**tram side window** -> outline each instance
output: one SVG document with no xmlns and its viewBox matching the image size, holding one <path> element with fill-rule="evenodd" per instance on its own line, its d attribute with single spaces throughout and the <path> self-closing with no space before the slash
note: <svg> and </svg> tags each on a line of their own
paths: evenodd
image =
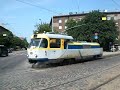
<svg viewBox="0 0 120 90">
<path fill-rule="evenodd" d="M 69 39 L 65 39 L 64 42 L 64 49 L 68 48 L 67 47 L 68 42 L 70 42 L 70 40 Z"/>
<path fill-rule="evenodd" d="M 60 41 L 62 40 L 58 39 L 51 38 L 50 41 L 50 48 L 60 48 L 61 42 Z"/>
<path fill-rule="evenodd" d="M 44 39 L 41 39 L 40 47 L 45 48 L 47 48 L 48 44 L 48 43 L 47 39 L 43 38 Z"/>
</svg>

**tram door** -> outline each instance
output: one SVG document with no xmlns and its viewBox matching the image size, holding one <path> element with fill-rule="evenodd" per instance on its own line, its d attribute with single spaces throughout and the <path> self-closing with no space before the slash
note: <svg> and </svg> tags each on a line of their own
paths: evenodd
<svg viewBox="0 0 120 90">
<path fill-rule="evenodd" d="M 59 39 L 55 38 L 50 38 L 50 46 L 49 55 L 49 59 L 56 59 L 60 58 L 61 54 L 62 54 L 61 45 L 61 39 L 57 38 Z"/>
</svg>

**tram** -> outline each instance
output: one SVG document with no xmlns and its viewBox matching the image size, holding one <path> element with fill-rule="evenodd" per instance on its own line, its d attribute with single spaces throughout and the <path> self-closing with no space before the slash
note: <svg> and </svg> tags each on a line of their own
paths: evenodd
<svg viewBox="0 0 120 90">
<path fill-rule="evenodd" d="M 31 41 L 29 46 L 27 50 L 28 56 L 27 54 L 28 58 L 28 61 L 31 63 L 38 63 L 36 62 L 43 63 L 54 63 L 62 61 L 68 59 L 76 59 L 80 60 L 87 57 L 87 58 L 92 57 L 102 57 L 103 52 L 103 48 L 101 48 L 99 43 L 93 42 L 75 42 L 73 41 L 73 37 L 71 36 L 64 35 L 58 34 L 45 33 L 41 34 L 35 34 L 31 36 Z"/>
</svg>

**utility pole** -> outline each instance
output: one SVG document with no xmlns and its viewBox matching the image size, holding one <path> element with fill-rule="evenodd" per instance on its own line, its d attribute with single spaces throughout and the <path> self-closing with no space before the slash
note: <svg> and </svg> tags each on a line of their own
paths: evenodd
<svg viewBox="0 0 120 90">
<path fill-rule="evenodd" d="M 52 18 L 52 32 L 54 32 L 53 27 L 53 15 Z"/>
</svg>

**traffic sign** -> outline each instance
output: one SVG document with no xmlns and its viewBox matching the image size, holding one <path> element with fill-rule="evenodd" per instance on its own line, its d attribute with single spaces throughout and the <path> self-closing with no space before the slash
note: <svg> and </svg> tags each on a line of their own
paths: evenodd
<svg viewBox="0 0 120 90">
<path fill-rule="evenodd" d="M 94 36 L 95 39 L 99 39 L 98 38 L 97 34 L 96 36 Z"/>
</svg>

